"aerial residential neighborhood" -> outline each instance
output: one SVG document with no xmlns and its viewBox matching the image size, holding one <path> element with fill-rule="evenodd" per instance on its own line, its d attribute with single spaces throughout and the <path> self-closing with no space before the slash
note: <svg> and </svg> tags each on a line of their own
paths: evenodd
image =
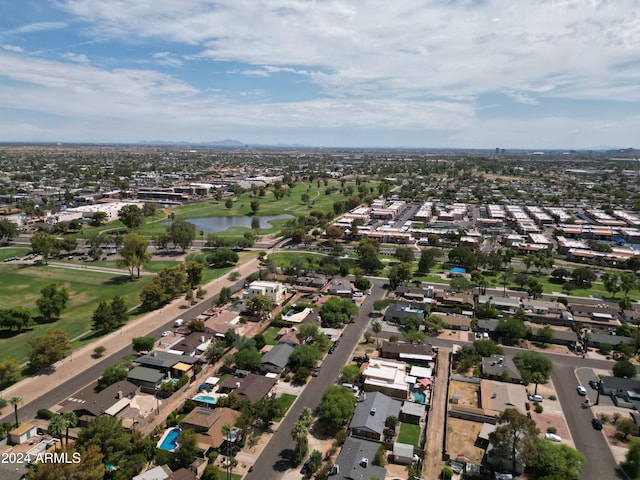
<svg viewBox="0 0 640 480">
<path fill-rule="evenodd" d="M 637 409 L 640 395 L 637 377 L 639 270 L 637 194 L 629 185 L 615 202 L 603 186 L 614 172 L 637 180 L 634 152 L 561 156 L 548 163 L 527 153 L 441 154 L 435 167 L 431 155 L 388 152 L 365 160 L 356 152 L 300 152 L 205 149 L 193 153 L 171 148 L 164 153 L 137 147 L 98 149 L 111 160 L 102 166 L 117 172 L 133 150 L 142 160 L 128 171 L 99 184 L 64 176 L 58 164 L 72 152 L 89 166 L 97 159 L 83 147 L 11 147 L 3 150 L 2 273 L 0 360 L 2 478 L 76 478 L 80 470 L 96 472 L 91 478 L 359 478 L 540 478 L 550 474 L 576 478 L 611 478 L 621 468 L 633 475 L 633 452 L 640 443 Z M 168 152 L 181 160 L 165 178 L 143 166 Z M 22 156 L 48 157 L 29 179 L 17 174 Z M 67 455 L 69 462 L 46 461 L 47 454 Z"/>
</svg>

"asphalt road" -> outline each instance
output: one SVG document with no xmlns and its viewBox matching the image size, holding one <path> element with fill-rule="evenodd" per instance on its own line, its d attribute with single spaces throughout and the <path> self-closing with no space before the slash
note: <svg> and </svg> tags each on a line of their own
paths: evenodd
<svg viewBox="0 0 640 480">
<path fill-rule="evenodd" d="M 371 295 L 365 297 L 358 315 L 353 323 L 346 326 L 340 339 L 340 343 L 333 354 L 327 354 L 322 364 L 319 376 L 311 379 L 287 414 L 270 440 L 267 448 L 263 450 L 255 462 L 253 472 L 247 474 L 245 480 L 255 480 L 267 478 L 274 479 L 282 477 L 285 472 L 291 468 L 289 459 L 295 445 L 290 433 L 301 412 L 304 407 L 310 407 L 314 413 L 320 404 L 324 390 L 338 378 L 342 367 L 350 362 L 354 350 L 368 326 L 371 319 L 369 315 L 373 310 L 373 302 L 383 296 L 384 292 L 380 286 L 385 282 L 377 280 L 372 280 L 373 286 Z"/>
</svg>

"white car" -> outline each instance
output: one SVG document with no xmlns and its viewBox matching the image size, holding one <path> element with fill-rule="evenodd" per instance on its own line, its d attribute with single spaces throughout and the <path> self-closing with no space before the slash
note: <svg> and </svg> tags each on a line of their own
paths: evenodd
<svg viewBox="0 0 640 480">
<path fill-rule="evenodd" d="M 161 335 L 163 336 L 161 337 L 165 337 L 168 336 L 173 332 L 169 331 L 163 331 Z"/>
<path fill-rule="evenodd" d="M 585 388 L 581 385 L 577 387 L 577 391 L 579 395 L 584 396 L 586 396 L 587 392 Z"/>
<path fill-rule="evenodd" d="M 554 442 L 561 442 L 562 440 L 562 439 L 559 435 L 551 433 L 546 433 L 545 436 L 545 438 Z"/>
</svg>

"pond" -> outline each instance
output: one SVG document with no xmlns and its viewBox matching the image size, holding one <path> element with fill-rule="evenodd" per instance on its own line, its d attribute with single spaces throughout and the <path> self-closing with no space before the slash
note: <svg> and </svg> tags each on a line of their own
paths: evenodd
<svg viewBox="0 0 640 480">
<path fill-rule="evenodd" d="M 211 232 L 222 232 L 232 227 L 245 227 L 251 229 L 253 216 L 213 216 L 211 217 L 202 217 L 185 219 L 189 222 L 195 225 L 198 231 Z M 279 215 L 274 215 L 256 216 L 259 220 L 261 229 L 268 229 L 273 227 L 271 222 L 275 220 L 286 220 L 294 218 L 292 215 L 283 214 Z M 164 222 L 163 224 L 168 226 L 171 222 Z"/>
</svg>

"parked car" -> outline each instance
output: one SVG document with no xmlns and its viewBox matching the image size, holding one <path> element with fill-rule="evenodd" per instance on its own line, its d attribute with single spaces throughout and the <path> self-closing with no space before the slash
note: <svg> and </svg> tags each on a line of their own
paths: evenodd
<svg viewBox="0 0 640 480">
<path fill-rule="evenodd" d="M 589 386 L 594 389 L 597 390 L 598 390 L 599 386 L 599 382 L 595 380 L 590 380 L 589 382 Z"/>
<path fill-rule="evenodd" d="M 543 397 L 541 395 L 535 394 L 537 395 L 529 394 L 528 397 L 529 400 L 533 402 L 541 402 L 543 401 Z"/>
<path fill-rule="evenodd" d="M 591 422 L 592 423 L 592 427 L 596 430 L 602 430 L 603 426 L 602 422 L 598 419 L 597 418 L 593 418 Z"/>
<path fill-rule="evenodd" d="M 582 396 L 586 396 L 587 392 L 585 388 L 583 386 L 579 385 L 577 388 L 577 393 Z"/>
<path fill-rule="evenodd" d="M 319 375 L 320 371 L 320 367 L 314 367 L 311 373 L 312 377 L 317 377 Z"/>
<path fill-rule="evenodd" d="M 554 442 L 561 442 L 562 438 L 559 435 L 551 433 L 546 433 L 545 436 L 545 438 Z"/>
<path fill-rule="evenodd" d="M 164 337 L 169 336 L 172 332 L 168 330 L 167 331 L 163 331 L 161 335 L 163 336 L 161 337 Z"/>
</svg>

